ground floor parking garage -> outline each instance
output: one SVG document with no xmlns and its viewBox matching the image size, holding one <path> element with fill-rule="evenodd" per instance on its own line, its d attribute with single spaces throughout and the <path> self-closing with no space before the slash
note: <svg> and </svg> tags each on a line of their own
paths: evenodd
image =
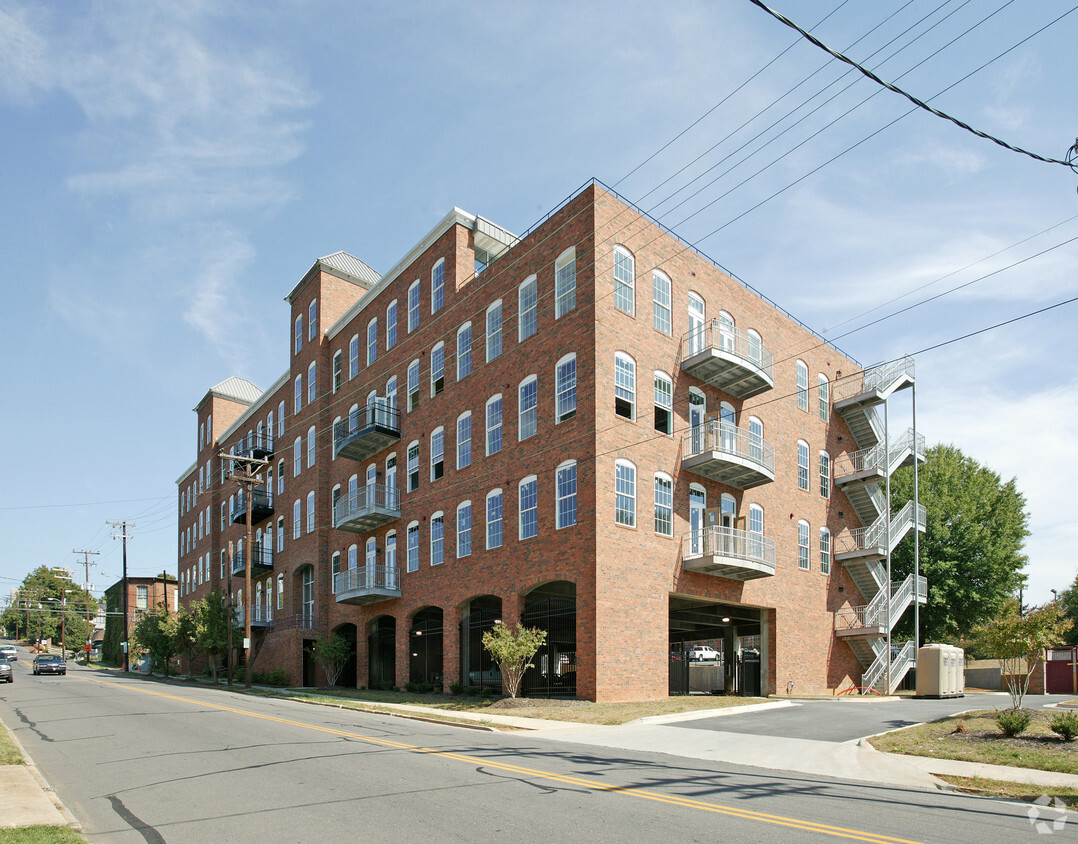
<svg viewBox="0 0 1078 844">
<path fill-rule="evenodd" d="M 766 609 L 713 601 L 687 596 L 671 595 L 669 600 L 670 694 L 715 693 L 760 696 L 770 672 L 769 635 Z"/>
</svg>

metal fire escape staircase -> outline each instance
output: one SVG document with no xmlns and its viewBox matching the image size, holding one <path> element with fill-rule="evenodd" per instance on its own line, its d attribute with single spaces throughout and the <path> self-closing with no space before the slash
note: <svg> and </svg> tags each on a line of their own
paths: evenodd
<svg viewBox="0 0 1078 844">
<path fill-rule="evenodd" d="M 834 384 L 834 407 L 846 422 L 859 450 L 837 457 L 834 468 L 834 484 L 843 491 L 864 527 L 844 532 L 837 537 L 835 559 L 844 565 L 868 605 L 843 608 L 835 613 L 835 635 L 845 640 L 864 667 L 861 685 L 887 694 L 893 692 L 916 661 L 914 641 L 892 646 L 890 684 L 887 683 L 887 635 L 913 601 L 927 602 L 927 581 L 922 576 L 916 585 L 912 574 L 887 590 L 886 558 L 904 538 L 915 530 L 925 531 L 926 508 L 909 501 L 888 522 L 886 497 L 881 489 L 888 476 L 900 468 L 925 459 L 925 439 L 909 429 L 885 445 L 883 426 L 878 410 L 891 394 L 914 385 L 914 360 L 908 357 L 871 368 Z"/>
</svg>

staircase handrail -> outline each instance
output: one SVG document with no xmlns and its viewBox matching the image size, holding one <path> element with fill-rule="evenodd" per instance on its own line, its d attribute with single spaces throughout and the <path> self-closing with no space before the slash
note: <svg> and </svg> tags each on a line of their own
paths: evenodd
<svg viewBox="0 0 1078 844">
<path fill-rule="evenodd" d="M 882 391 L 899 379 L 907 375 L 913 378 L 915 371 L 914 357 L 908 355 L 896 360 L 881 363 L 854 374 L 838 380 L 834 386 L 833 395 L 835 402 L 875 390 Z"/>
</svg>

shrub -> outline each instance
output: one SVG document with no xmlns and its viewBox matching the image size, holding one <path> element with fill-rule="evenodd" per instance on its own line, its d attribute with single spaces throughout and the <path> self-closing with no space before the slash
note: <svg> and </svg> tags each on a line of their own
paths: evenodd
<svg viewBox="0 0 1078 844">
<path fill-rule="evenodd" d="M 381 691 L 398 691 L 400 690 L 391 683 L 387 681 L 383 681 L 378 684 L 377 689 Z"/>
<path fill-rule="evenodd" d="M 1032 712 L 1022 709 L 1001 710 L 996 717 L 997 723 L 1004 734 L 1008 737 L 1016 737 L 1025 731 L 1029 726 L 1032 720 Z"/>
<path fill-rule="evenodd" d="M 417 693 L 419 690 L 419 684 L 412 682 L 406 682 L 404 686 L 405 691 L 411 693 Z"/>
<path fill-rule="evenodd" d="M 474 696 L 478 695 L 480 691 L 480 687 L 476 685 L 468 685 L 465 690 L 466 695 L 470 696 Z"/>
<path fill-rule="evenodd" d="M 450 694 L 457 696 L 462 695 L 464 688 L 463 683 L 455 682 L 449 685 Z"/>
<path fill-rule="evenodd" d="M 1058 712 L 1054 714 L 1051 720 L 1050 725 L 1051 730 L 1062 737 L 1066 743 L 1073 741 L 1078 734 L 1078 713 L 1068 711 L 1066 712 Z"/>
<path fill-rule="evenodd" d="M 255 684 L 279 687 L 288 686 L 288 677 L 282 668 L 276 668 L 268 672 L 253 672 L 252 679 Z"/>
</svg>

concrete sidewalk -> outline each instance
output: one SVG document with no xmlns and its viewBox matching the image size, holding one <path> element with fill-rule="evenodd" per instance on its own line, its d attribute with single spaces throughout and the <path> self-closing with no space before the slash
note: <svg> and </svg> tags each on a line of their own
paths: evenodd
<svg viewBox="0 0 1078 844">
<path fill-rule="evenodd" d="M 66 808 L 33 763 L 19 741 L 1 721 L 0 728 L 4 729 L 24 758 L 26 764 L 0 766 L 0 828 L 16 828 L 42 825 L 47 826 L 67 826 L 81 832 L 81 826 Z"/>
</svg>

